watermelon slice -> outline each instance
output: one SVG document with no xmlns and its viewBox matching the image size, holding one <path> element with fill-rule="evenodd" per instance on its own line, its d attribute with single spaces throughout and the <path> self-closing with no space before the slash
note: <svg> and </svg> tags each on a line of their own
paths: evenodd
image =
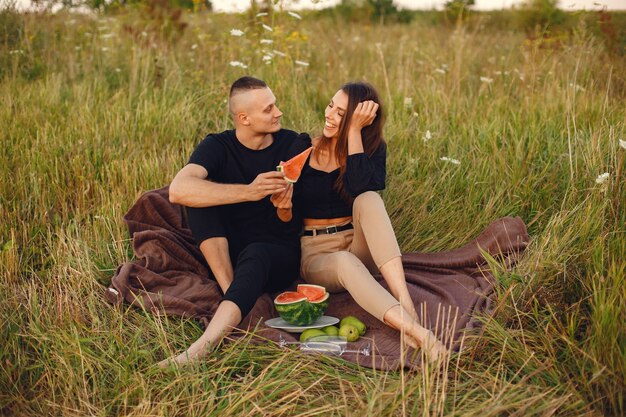
<svg viewBox="0 0 626 417">
<path fill-rule="evenodd" d="M 310 284 L 299 284 L 297 287 L 297 293 L 304 294 L 308 300 L 312 302 L 321 300 L 327 293 L 324 287 L 322 286 Z"/>
<path fill-rule="evenodd" d="M 285 162 L 281 161 L 279 165 L 277 166 L 277 170 L 285 174 L 285 180 L 291 183 L 295 183 L 298 179 L 305 164 L 307 159 L 313 148 L 309 146 L 309 148 Z"/>
<path fill-rule="evenodd" d="M 277 311 L 282 318 L 287 322 L 293 325 L 306 326 L 312 324 L 323 315 L 328 306 L 329 295 L 323 287 L 315 285 L 305 284 L 298 285 L 297 292 L 289 291 L 281 293 L 275 298 L 274 303 Z M 316 297 L 312 299 L 309 297 Z"/>
</svg>

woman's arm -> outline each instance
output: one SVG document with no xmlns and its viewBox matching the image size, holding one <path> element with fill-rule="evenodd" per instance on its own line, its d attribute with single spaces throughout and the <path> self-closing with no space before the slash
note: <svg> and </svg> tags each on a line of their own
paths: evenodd
<svg viewBox="0 0 626 417">
<path fill-rule="evenodd" d="M 379 105 L 373 101 L 369 100 L 358 104 L 352 116 L 348 133 L 348 153 L 344 178 L 344 184 L 347 191 L 353 198 L 367 191 L 377 191 L 385 188 L 386 168 L 386 148 L 384 143 L 370 156 L 365 153 L 362 138 L 362 129 L 371 124 L 375 118 Z"/>
<path fill-rule="evenodd" d="M 351 119 L 348 134 L 348 155 L 363 153 L 364 151 L 362 140 L 361 132 L 363 128 L 370 125 L 374 121 L 379 105 L 370 99 L 369 101 L 360 102 L 355 109 Z"/>
<path fill-rule="evenodd" d="M 383 142 L 371 157 L 364 153 L 348 155 L 346 166 L 346 171 L 344 177 L 344 183 L 346 190 L 352 197 L 356 197 L 366 191 L 377 191 L 385 189 L 386 171 L 386 146 Z"/>
<path fill-rule="evenodd" d="M 293 205 L 292 201 L 293 193 L 293 184 L 288 184 L 287 188 L 282 192 L 275 194 L 271 196 L 270 200 L 277 209 L 277 215 L 280 220 L 284 222 L 290 222 L 293 217 L 292 209 Z"/>
</svg>

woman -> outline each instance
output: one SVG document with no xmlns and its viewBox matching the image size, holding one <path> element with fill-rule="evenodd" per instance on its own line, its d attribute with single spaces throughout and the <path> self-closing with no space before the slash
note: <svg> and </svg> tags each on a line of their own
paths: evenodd
<svg viewBox="0 0 626 417">
<path fill-rule="evenodd" d="M 382 136 L 383 113 L 377 91 L 366 82 L 346 83 L 332 98 L 325 111 L 325 123 L 322 136 L 312 140 L 313 150 L 293 193 L 294 197 L 293 210 L 303 218 L 304 233 L 301 239 L 302 258 L 301 263 L 301 275 L 309 283 L 324 286 L 330 292 L 348 291 L 359 305 L 381 321 L 405 334 L 406 343 L 414 348 L 423 347 L 431 361 L 445 353 L 445 348 L 430 331 L 419 325 L 414 305 L 409 295 L 402 264 L 400 250 L 382 199 L 375 191 L 384 189 L 386 172 L 386 146 Z M 291 190 L 287 190 L 283 198 L 273 197 L 280 219 L 291 220 Z M 380 271 L 389 287 L 391 293 L 381 286 L 371 274 Z"/>
</svg>

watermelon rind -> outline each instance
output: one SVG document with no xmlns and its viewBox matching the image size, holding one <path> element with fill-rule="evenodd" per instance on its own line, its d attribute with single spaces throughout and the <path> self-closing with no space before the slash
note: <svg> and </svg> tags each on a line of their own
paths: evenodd
<svg viewBox="0 0 626 417">
<path fill-rule="evenodd" d="M 318 315 L 320 316 L 318 318 L 322 316 L 328 307 L 329 303 L 329 293 L 326 293 L 324 297 L 321 299 L 316 301 L 312 301 L 308 302 L 316 309 Z"/>
<path fill-rule="evenodd" d="M 297 179 L 295 180 L 288 178 L 285 173 L 284 180 L 292 184 L 295 184 L 297 181 Z M 276 170 L 279 172 L 284 173 L 284 168 L 282 165 L 278 165 L 277 167 L 276 165 Z"/>
</svg>

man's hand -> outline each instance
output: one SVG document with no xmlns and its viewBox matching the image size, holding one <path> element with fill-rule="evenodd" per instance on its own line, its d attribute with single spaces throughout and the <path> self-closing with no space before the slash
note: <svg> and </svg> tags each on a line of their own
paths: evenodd
<svg viewBox="0 0 626 417">
<path fill-rule="evenodd" d="M 284 191 L 273 194 L 270 198 L 270 200 L 277 209 L 277 215 L 283 222 L 287 222 L 291 221 L 292 217 L 292 207 L 293 185 L 288 182 L 287 187 Z"/>
<path fill-rule="evenodd" d="M 284 174 L 277 171 L 271 171 L 269 172 L 261 173 L 256 177 L 254 181 L 247 186 L 249 198 L 252 201 L 258 201 L 269 195 L 280 193 L 287 190 L 288 183 L 284 178 Z"/>
</svg>

